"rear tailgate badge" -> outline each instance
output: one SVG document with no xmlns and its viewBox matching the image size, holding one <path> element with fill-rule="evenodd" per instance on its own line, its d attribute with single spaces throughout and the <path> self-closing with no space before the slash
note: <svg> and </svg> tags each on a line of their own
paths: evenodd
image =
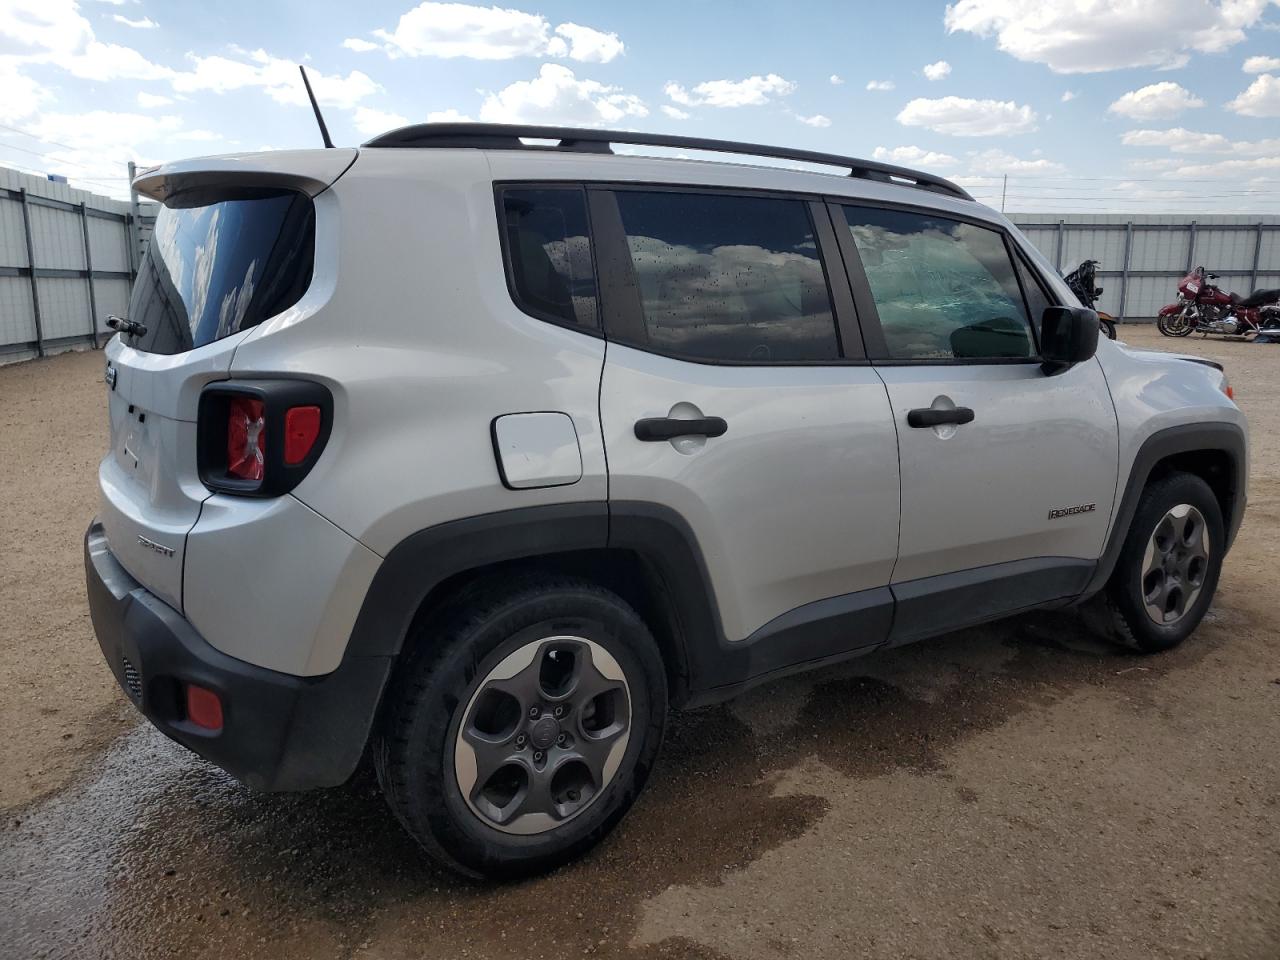
<svg viewBox="0 0 1280 960">
<path fill-rule="evenodd" d="M 166 557 L 173 557 L 175 554 L 175 549 L 151 540 L 138 534 L 137 539 L 138 543 L 144 547 Z"/>
</svg>

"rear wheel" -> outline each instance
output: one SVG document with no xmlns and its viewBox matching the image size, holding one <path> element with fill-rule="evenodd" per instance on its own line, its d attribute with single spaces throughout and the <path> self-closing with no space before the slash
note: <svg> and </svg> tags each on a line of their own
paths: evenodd
<svg viewBox="0 0 1280 960">
<path fill-rule="evenodd" d="M 455 869 L 473 876 L 512 877 L 544 871 L 572 859 L 601 839 L 622 817 L 643 786 L 661 743 L 667 705 L 664 668 L 655 643 L 639 616 L 617 596 L 582 580 L 530 579 L 516 586 L 494 584 L 476 590 L 450 614 L 423 627 L 392 691 L 374 751 L 380 781 L 396 817 L 427 851 Z"/>
<path fill-rule="evenodd" d="M 1224 527 L 1220 507 L 1211 489 L 1200 477 L 1178 472 L 1151 484 L 1143 494 L 1105 594 L 1115 628 L 1123 640 L 1142 652 L 1157 652 L 1173 648 L 1193 632 L 1210 605 L 1218 582 L 1224 550 Z"/>
<path fill-rule="evenodd" d="M 1115 322 L 1111 319 L 1100 316 L 1099 320 L 1102 333 L 1110 340 L 1115 340 L 1117 336 L 1117 332 Z"/>
</svg>

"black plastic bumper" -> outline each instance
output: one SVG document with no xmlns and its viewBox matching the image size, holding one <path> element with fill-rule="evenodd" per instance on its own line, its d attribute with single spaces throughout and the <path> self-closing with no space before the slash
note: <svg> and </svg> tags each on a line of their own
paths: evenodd
<svg viewBox="0 0 1280 960">
<path fill-rule="evenodd" d="M 127 695 L 159 730 L 255 789 L 299 790 L 339 785 L 349 777 L 360 760 L 391 665 L 391 657 L 347 657 L 333 673 L 318 677 L 298 677 L 255 666 L 220 652 L 203 639 L 187 620 L 136 582 L 109 551 L 101 526 L 95 521 L 85 535 L 85 562 L 88 596 L 93 624 L 106 660 Z M 185 684 L 190 682 L 215 691 L 223 702 L 223 728 L 214 734 L 190 723 L 185 716 Z"/>
</svg>

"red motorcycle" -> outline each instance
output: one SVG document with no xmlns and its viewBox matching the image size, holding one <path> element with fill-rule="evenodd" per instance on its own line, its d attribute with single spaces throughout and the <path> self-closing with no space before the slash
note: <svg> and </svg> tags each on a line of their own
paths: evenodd
<svg viewBox="0 0 1280 960">
<path fill-rule="evenodd" d="M 1217 280 L 1219 275 L 1206 272 L 1203 267 L 1198 267 L 1181 279 L 1178 286 L 1178 301 L 1161 308 L 1157 320 L 1158 327 L 1163 336 L 1184 337 L 1195 331 L 1203 336 L 1214 335 L 1245 337 L 1267 331 L 1280 331 L 1280 288 L 1256 290 L 1246 298 L 1225 291 L 1209 281 Z"/>
</svg>

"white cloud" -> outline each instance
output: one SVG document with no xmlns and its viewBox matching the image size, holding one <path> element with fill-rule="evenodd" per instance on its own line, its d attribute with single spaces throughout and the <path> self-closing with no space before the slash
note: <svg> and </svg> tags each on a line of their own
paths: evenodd
<svg viewBox="0 0 1280 960">
<path fill-rule="evenodd" d="M 883 162 L 909 166 L 939 167 L 952 166 L 958 163 L 957 159 L 949 154 L 927 150 L 913 145 L 893 148 L 876 147 L 873 153 L 873 159 Z"/>
<path fill-rule="evenodd" d="M 16 58 L 8 57 L 0 57 L 0 88 L 5 92 L 0 98 L 0 122 L 14 123 L 36 112 L 43 103 L 52 97 L 46 86 L 21 73 Z"/>
<path fill-rule="evenodd" d="M 1252 74 L 1266 73 L 1280 70 L 1280 57 L 1260 56 L 1250 56 L 1245 60 L 1242 67 L 1244 72 Z"/>
<path fill-rule="evenodd" d="M 370 41 L 359 38 L 347 38 L 342 43 L 342 47 L 360 53 L 369 52 L 380 49 L 379 45 Z"/>
<path fill-rule="evenodd" d="M 685 120 L 690 119 L 691 114 L 676 107 L 664 104 L 660 108 L 662 112 L 672 119 L 681 120 Z"/>
<path fill-rule="evenodd" d="M 796 89 L 796 84 L 770 72 L 767 76 L 755 75 L 739 81 L 721 80 L 705 81 L 694 86 L 691 92 L 675 82 L 666 83 L 664 90 L 668 97 L 676 103 L 685 106 L 706 105 L 716 107 L 734 107 L 764 105 L 774 98 L 788 95 Z"/>
<path fill-rule="evenodd" d="M 866 85 L 866 90 L 871 91 L 892 91 L 895 87 L 895 83 L 891 80 L 871 80 Z"/>
<path fill-rule="evenodd" d="M 946 60 L 940 60 L 924 66 L 922 71 L 925 77 L 932 82 L 946 78 L 953 71 L 951 66 Z"/>
<path fill-rule="evenodd" d="M 1256 117 L 1280 117 L 1280 77 L 1270 74 L 1262 74 L 1255 79 L 1248 88 L 1227 104 L 1228 109 L 1242 115 Z"/>
<path fill-rule="evenodd" d="M 356 109 L 352 117 L 352 122 L 359 133 L 366 136 L 374 136 L 407 125 L 411 122 L 408 117 L 392 112 L 363 106 Z"/>
<path fill-rule="evenodd" d="M 1125 93 L 1108 107 L 1109 111 L 1132 119 L 1145 120 L 1174 116 L 1188 109 L 1202 107 L 1204 102 L 1177 83 L 1165 81 Z"/>
<path fill-rule="evenodd" d="M 427 122 L 473 122 L 471 117 L 460 112 L 453 108 L 450 108 L 445 110 L 429 112 L 427 116 Z"/>
<path fill-rule="evenodd" d="M 1245 29 L 1258 22 L 1271 0 L 1131 0 L 1103 4 L 1093 0 L 959 0 L 945 9 L 944 24 L 948 32 L 969 32 L 983 37 L 995 36 L 998 48 L 1020 60 L 1044 64 L 1057 73 L 1086 73 L 1136 67 L 1175 68 L 1185 65 L 1193 52 L 1218 53 L 1246 39 Z"/>
<path fill-rule="evenodd" d="M 1192 131 L 1180 127 L 1163 130 L 1149 129 L 1130 130 L 1122 135 L 1121 141 L 1125 146 L 1142 147 L 1163 147 L 1174 153 L 1188 154 L 1215 153 L 1233 154 L 1244 156 L 1280 155 L 1280 138 L 1267 139 L 1255 141 L 1232 139 L 1220 134 Z"/>
<path fill-rule="evenodd" d="M 1061 95 L 1060 102 L 1066 103 L 1076 99 L 1078 95 L 1076 92 L 1068 90 Z"/>
<path fill-rule="evenodd" d="M 79 78 L 100 81 L 123 79 L 144 80 L 162 79 L 172 73 L 168 69 L 152 63 L 136 50 L 125 46 L 98 41 L 90 24 L 72 0 L 5 0 L 0 5 L 0 50 L 15 70 L 22 63 L 55 66 Z M 6 99 L 13 94 L 7 87 L 3 95 Z"/>
<path fill-rule="evenodd" d="M 308 100 L 294 61 L 273 56 L 260 49 L 245 53 L 247 60 L 215 56 L 204 57 L 189 55 L 194 69 L 173 75 L 172 86 L 180 93 L 207 91 L 220 93 L 247 88 L 261 88 L 276 102 L 289 105 L 308 105 Z M 381 87 L 361 71 L 352 71 L 345 76 L 309 70 L 308 75 L 317 99 L 322 105 L 352 110 L 365 98 L 380 91 Z"/>
<path fill-rule="evenodd" d="M 831 120 L 827 117 L 821 114 L 815 114 L 808 117 L 796 114 L 796 119 L 802 123 L 811 126 L 819 128 L 825 128 L 831 126 Z"/>
<path fill-rule="evenodd" d="M 606 63 L 623 54 L 625 47 L 617 35 L 570 22 L 560 24 L 552 31 L 550 23 L 544 16 L 496 6 L 485 7 L 453 2 L 424 2 L 403 14 L 393 30 L 378 29 L 373 32 L 391 56 L 431 56 L 445 58 L 459 57 L 483 60 L 502 60 L 520 57 L 564 57 L 583 62 Z M 368 41 L 348 40 L 343 44 L 359 53 L 373 48 Z"/>
<path fill-rule="evenodd" d="M 1168 170 L 1168 175 L 1178 178 L 1212 178 L 1235 179 L 1245 176 L 1256 175 L 1280 175 L 1280 154 L 1249 159 L 1232 159 L 1175 167 Z"/>
<path fill-rule="evenodd" d="M 1038 116 L 1031 107 L 1010 101 L 978 100 L 950 96 L 936 99 L 919 98 L 911 100 L 897 116 L 898 122 L 906 126 L 919 126 L 936 132 L 959 136 L 993 136 L 1025 133 L 1034 130 Z"/>
<path fill-rule="evenodd" d="M 156 22 L 145 16 L 139 19 L 133 20 L 118 14 L 116 14 L 111 17 L 114 21 L 128 27 L 136 29 L 154 29 L 159 26 Z"/>
<path fill-rule="evenodd" d="M 588 79 L 579 80 L 571 69 L 559 64 L 546 63 L 541 66 L 538 76 L 532 80 L 515 82 L 497 92 L 486 95 L 480 111 L 480 120 L 487 122 L 513 122 L 597 126 L 617 123 L 627 117 L 645 117 L 649 110 L 637 96 L 623 93 L 619 88 Z"/>
<path fill-rule="evenodd" d="M 136 94 L 136 100 L 139 106 L 146 108 L 156 108 L 166 106 L 171 104 L 175 101 L 170 97 L 141 91 Z"/>
<path fill-rule="evenodd" d="M 843 85 L 845 81 L 839 75 L 833 74 L 829 77 L 830 84 L 836 86 Z"/>
<path fill-rule="evenodd" d="M 1024 159 L 998 149 L 990 149 L 970 155 L 970 168 L 973 173 L 979 175 L 985 174 L 998 175 L 1004 174 L 1055 173 L 1065 170 L 1064 164 L 1042 158 Z"/>
<path fill-rule="evenodd" d="M 587 27 L 572 23 L 564 23 L 555 28 L 556 37 L 568 41 L 568 48 L 566 52 L 550 52 L 555 56 L 567 56 L 575 61 L 594 63 L 607 63 L 624 53 L 625 46 L 616 33 L 606 33 Z M 558 42 L 554 38 L 550 45 L 554 45 Z"/>
</svg>

